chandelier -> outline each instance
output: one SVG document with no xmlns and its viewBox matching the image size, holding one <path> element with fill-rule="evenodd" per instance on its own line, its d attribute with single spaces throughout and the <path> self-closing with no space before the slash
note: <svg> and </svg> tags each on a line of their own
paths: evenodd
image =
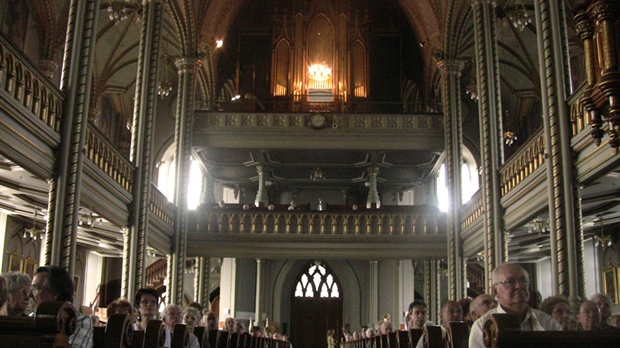
<svg viewBox="0 0 620 348">
<path fill-rule="evenodd" d="M 476 80 L 473 77 L 470 82 L 466 87 L 466 92 L 470 97 L 473 100 L 477 101 L 479 98 L 479 97 Z"/>
<path fill-rule="evenodd" d="M 541 217 L 538 217 L 528 224 L 528 233 L 533 233 L 535 232 L 539 234 L 548 233 L 549 231 L 549 220 Z"/>
<path fill-rule="evenodd" d="M 318 168 L 313 169 L 310 174 L 310 178 L 313 180 L 321 180 L 325 179 L 324 172 L 323 170 L 317 167 Z"/>
<path fill-rule="evenodd" d="M 323 81 L 327 80 L 331 78 L 332 72 L 331 68 L 323 64 L 313 64 L 308 68 L 309 76 L 310 79 L 318 81 Z"/>
<path fill-rule="evenodd" d="M 110 2 L 107 9 L 110 21 L 114 21 L 115 25 L 127 19 L 134 9 L 130 8 L 126 2 Z"/>
<path fill-rule="evenodd" d="M 36 228 L 37 211 L 35 207 L 34 211 L 33 218 L 33 223 L 31 228 L 26 228 L 24 229 L 23 238 L 26 239 L 31 239 L 35 240 L 39 239 L 43 239 L 42 235 L 46 232 L 44 230 Z"/>
<path fill-rule="evenodd" d="M 163 67 L 162 77 L 159 82 L 157 88 L 157 93 L 162 99 L 169 96 L 173 88 L 168 75 L 169 63 L 168 59 L 165 54 L 162 58 L 163 63 Z"/>
<path fill-rule="evenodd" d="M 506 14 L 510 21 L 513 26 L 521 31 L 523 31 L 526 26 L 532 22 L 532 18 L 529 16 L 525 7 L 522 3 L 518 3 L 515 7 L 506 10 Z"/>
</svg>

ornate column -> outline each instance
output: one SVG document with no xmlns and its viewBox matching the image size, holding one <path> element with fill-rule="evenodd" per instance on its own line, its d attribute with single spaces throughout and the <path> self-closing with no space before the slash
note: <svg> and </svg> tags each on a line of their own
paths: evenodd
<svg viewBox="0 0 620 348">
<path fill-rule="evenodd" d="M 261 294 L 262 268 L 263 260 L 259 259 L 256 259 L 256 283 L 255 306 L 255 322 L 259 323 L 261 319 Z"/>
<path fill-rule="evenodd" d="M 210 265 L 210 257 L 201 257 L 199 263 L 199 269 L 200 285 L 198 293 L 197 291 L 196 301 L 200 302 L 206 309 L 209 303 L 210 281 L 211 268 Z"/>
<path fill-rule="evenodd" d="M 431 304 L 428 300 L 432 298 L 432 286 L 433 282 L 431 278 L 431 274 L 432 260 L 424 260 L 423 265 L 423 269 L 424 285 L 423 294 L 424 300 L 427 306 L 428 306 L 429 318 L 431 317 Z"/>
<path fill-rule="evenodd" d="M 266 176 L 267 168 L 259 164 L 256 168 L 257 169 L 259 186 L 255 201 L 255 206 L 259 207 L 260 206 L 268 206 L 268 197 L 266 183 Z"/>
<path fill-rule="evenodd" d="M 446 163 L 449 198 L 448 225 L 447 237 L 448 241 L 448 279 L 449 285 L 448 298 L 459 299 L 465 297 L 465 292 L 463 286 L 462 257 L 463 253 L 462 248 L 460 211 L 462 204 L 461 192 L 462 136 L 462 123 L 460 77 L 465 64 L 462 60 L 446 59 L 437 63 L 442 76 L 442 90 L 444 110 L 444 121 L 446 145 Z"/>
<path fill-rule="evenodd" d="M 129 243 L 124 250 L 121 296 L 125 298 L 131 298 L 136 290 L 146 285 L 144 280 L 147 239 L 147 233 L 149 222 L 149 208 L 152 180 L 152 158 L 151 154 L 154 120 L 156 113 L 157 83 L 159 55 L 159 48 L 163 10 L 163 2 L 156 0 L 143 1 L 143 7 L 141 23 L 140 44 L 134 104 L 130 158 L 135 167 L 134 180 L 132 188 L 133 200 L 131 204 Z"/>
<path fill-rule="evenodd" d="M 61 88 L 66 96 L 62 119 L 60 151 L 57 172 L 50 185 L 50 197 L 54 197 L 54 201 L 49 203 L 47 230 L 44 246 L 46 250 L 44 254 L 44 263 L 57 265 L 67 270 L 70 274 L 74 273 L 81 190 L 84 150 L 87 129 L 88 107 L 90 100 L 92 73 L 96 34 L 96 21 L 98 17 L 99 0 L 72 0 L 70 4 L 66 37 Z"/>
<path fill-rule="evenodd" d="M 366 205 L 368 210 L 374 207 L 378 209 L 381 205 L 379 194 L 377 188 L 377 176 L 379 171 L 379 167 L 367 167 L 368 179 L 369 188 L 368 195 Z"/>
<path fill-rule="evenodd" d="M 499 168 L 503 162 L 502 142 L 501 107 L 499 72 L 499 64 L 495 23 L 496 18 L 495 1 L 491 0 L 472 0 L 472 5 L 474 24 L 476 68 L 479 97 L 478 108 L 480 124 L 482 171 L 482 188 L 484 213 L 484 233 L 485 269 L 487 292 L 491 290 L 491 273 L 494 267 L 503 261 L 502 255 L 504 255 L 502 210 L 500 203 L 501 198 Z"/>
<path fill-rule="evenodd" d="M 368 300 L 368 320 L 371 322 L 376 322 L 379 317 L 378 298 L 379 292 L 378 265 L 378 261 L 372 259 L 369 263 L 369 291 Z"/>
<path fill-rule="evenodd" d="M 195 75 L 200 62 L 196 57 L 183 57 L 175 59 L 175 64 L 178 70 L 179 78 L 175 130 L 176 160 L 176 185 L 174 201 L 176 205 L 175 223 L 175 234 L 173 238 L 173 246 L 172 261 L 174 266 L 170 277 L 171 297 L 168 302 L 182 306 L 183 296 L 183 278 L 185 265 L 187 222 L 187 195 L 189 180 L 189 175 L 194 104 L 195 80 Z"/>
<path fill-rule="evenodd" d="M 553 293 L 566 295 L 574 306 L 579 301 L 577 261 L 578 244 L 582 244 L 584 240 L 579 240 L 577 232 L 579 223 L 576 219 L 575 208 L 575 199 L 579 197 L 575 191 L 579 186 L 576 182 L 573 172 L 573 153 L 570 144 L 571 137 L 570 118 L 566 102 L 568 87 L 565 70 L 569 65 L 565 54 L 567 45 L 564 0 L 540 0 L 535 2 L 538 54 L 540 70 L 541 96 L 546 152 L 548 156 L 547 165 L 549 208 L 549 219 L 551 238 L 551 261 Z"/>
</svg>

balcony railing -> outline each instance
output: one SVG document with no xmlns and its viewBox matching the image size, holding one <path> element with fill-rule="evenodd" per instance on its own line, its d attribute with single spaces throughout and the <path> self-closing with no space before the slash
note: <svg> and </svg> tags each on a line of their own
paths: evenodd
<svg viewBox="0 0 620 348">
<path fill-rule="evenodd" d="M 149 206 L 151 212 L 157 216 L 165 223 L 174 228 L 175 205 L 168 200 L 153 184 L 151 190 L 151 194 Z"/>
<path fill-rule="evenodd" d="M 115 181 L 128 191 L 131 192 L 133 183 L 133 178 L 134 168 L 133 164 L 122 155 L 96 128 L 89 124 L 87 132 L 85 148 L 87 157 Z"/>
<path fill-rule="evenodd" d="M 26 56 L 18 49 L 12 45 L 4 35 L 0 35 L 0 89 L 6 97 L 22 107 L 18 112 L 26 112 L 41 120 L 55 131 L 58 132 L 60 128 L 64 99 L 64 96 L 49 79 L 39 72 Z"/>
<path fill-rule="evenodd" d="M 507 194 L 530 175 L 534 171 L 544 164 L 545 160 L 545 145 L 543 128 L 541 128 L 500 168 L 500 177 L 501 195 L 504 196 Z"/>
<path fill-rule="evenodd" d="M 404 114 L 402 113 L 436 113 L 441 112 L 441 105 L 430 106 L 420 103 L 419 104 L 403 102 L 380 102 L 361 99 L 349 98 L 346 100 L 341 96 L 335 96 L 320 100 L 313 100 L 312 96 L 304 95 L 297 95 L 286 97 L 275 97 L 261 102 L 257 99 L 242 99 L 230 101 L 220 101 L 216 103 L 217 111 L 232 112 L 282 112 L 286 113 L 303 112 L 336 112 L 359 113 Z"/>
<path fill-rule="evenodd" d="M 483 201 L 482 190 L 478 190 L 471 198 L 470 200 L 461 207 L 461 229 L 464 230 L 482 215 L 484 211 Z"/>
<path fill-rule="evenodd" d="M 433 207 L 421 206 L 401 207 L 397 210 L 384 210 L 340 211 L 335 212 L 323 211 L 302 211 L 236 210 L 203 208 L 195 211 L 196 227 L 196 232 L 201 233 L 238 234 L 273 234 L 296 235 L 446 235 L 446 215 Z"/>
</svg>

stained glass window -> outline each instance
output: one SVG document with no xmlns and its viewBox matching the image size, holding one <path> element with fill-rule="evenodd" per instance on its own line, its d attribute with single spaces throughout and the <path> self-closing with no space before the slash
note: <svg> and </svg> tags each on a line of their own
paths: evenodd
<svg viewBox="0 0 620 348">
<path fill-rule="evenodd" d="M 324 266 L 319 264 L 312 264 L 304 274 L 303 273 L 295 287 L 295 297 L 305 297 L 336 298 L 340 298 L 339 288 L 334 276 L 330 273 L 331 271 Z"/>
</svg>

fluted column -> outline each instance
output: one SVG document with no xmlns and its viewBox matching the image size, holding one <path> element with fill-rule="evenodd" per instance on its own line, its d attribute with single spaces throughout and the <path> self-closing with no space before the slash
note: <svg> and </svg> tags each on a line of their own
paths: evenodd
<svg viewBox="0 0 620 348">
<path fill-rule="evenodd" d="M 99 0 L 72 0 L 70 4 L 65 47 L 61 88 L 66 97 L 62 120 L 60 150 L 57 172 L 50 185 L 50 196 L 55 197 L 55 201 L 49 204 L 47 234 L 45 241 L 45 263 L 57 265 L 67 270 L 70 274 L 74 273 L 77 232 L 81 194 L 82 172 L 87 127 L 88 109 L 90 99 L 93 63 L 99 5 Z"/>
<path fill-rule="evenodd" d="M 465 292 L 463 287 L 462 258 L 462 248 L 460 211 L 462 204 L 461 192 L 462 134 L 462 122 L 460 76 L 465 64 L 463 60 L 443 60 L 438 63 L 442 78 L 442 90 L 444 110 L 444 125 L 446 144 L 446 160 L 448 191 L 449 195 L 448 226 L 447 236 L 448 242 L 448 256 L 449 298 L 458 299 L 465 297 Z"/>
<path fill-rule="evenodd" d="M 259 259 L 256 259 L 256 283 L 255 306 L 255 317 L 257 324 L 261 319 L 261 298 L 262 286 L 261 288 L 262 274 L 263 270 L 262 269 L 263 260 Z"/>
<path fill-rule="evenodd" d="M 143 9 L 141 21 L 140 45 L 137 74 L 132 131 L 132 144 L 130 154 L 130 159 L 135 166 L 134 179 L 132 188 L 133 198 L 131 205 L 129 243 L 122 253 L 128 257 L 124 257 L 123 267 L 121 297 L 130 298 L 136 290 L 145 286 L 144 280 L 147 239 L 147 233 L 149 222 L 149 208 L 152 180 L 152 140 L 154 120 L 156 113 L 157 83 L 159 55 L 159 48 L 163 10 L 163 4 L 157 0 L 143 1 Z"/>
<path fill-rule="evenodd" d="M 549 204 L 549 219 L 551 238 L 551 261 L 553 294 L 565 294 L 574 305 L 579 301 L 577 261 L 577 244 L 584 241 L 578 239 L 575 209 L 575 200 L 578 195 L 573 191 L 579 188 L 573 173 L 573 154 L 570 142 L 571 138 L 570 117 L 566 102 L 568 86 L 565 77 L 566 60 L 565 49 L 568 43 L 564 34 L 566 26 L 563 0 L 540 0 L 535 2 L 539 66 L 541 67 L 540 81 L 541 85 L 541 98 L 546 152 L 548 156 L 546 163 L 547 175 L 549 182 L 548 188 Z"/>
<path fill-rule="evenodd" d="M 480 123 L 482 171 L 482 188 L 484 213 L 484 227 L 485 271 L 487 291 L 491 290 L 491 273 L 494 267 L 503 261 L 503 230 L 502 211 L 500 203 L 501 198 L 499 168 L 503 161 L 501 113 L 502 108 L 500 95 L 499 64 L 495 23 L 496 19 L 495 0 L 472 0 L 472 5 L 474 24 L 476 68 L 479 97 L 478 108 Z"/>
<path fill-rule="evenodd" d="M 171 275 L 171 296 L 169 303 L 183 305 L 183 279 L 185 263 L 187 230 L 187 195 L 189 180 L 189 175 L 194 104 L 195 80 L 196 71 L 201 62 L 195 57 L 183 57 L 175 59 L 175 64 L 178 70 L 179 77 L 175 129 L 176 161 L 176 177 L 175 202 L 176 206 L 175 223 L 175 230 L 172 259 L 174 265 Z"/>
<path fill-rule="evenodd" d="M 379 171 L 379 167 L 367 167 L 369 189 L 366 204 L 368 210 L 374 207 L 378 209 L 381 205 L 380 199 L 377 187 L 377 176 Z"/>
<path fill-rule="evenodd" d="M 378 261 L 373 260 L 369 262 L 369 279 L 368 312 L 368 317 L 370 322 L 375 322 L 379 319 L 378 296 L 379 296 Z"/>
<path fill-rule="evenodd" d="M 259 185 L 255 201 L 255 206 L 259 207 L 260 206 L 268 206 L 268 198 L 266 180 L 266 176 L 267 168 L 260 165 L 256 167 L 258 175 L 258 183 Z"/>
</svg>

